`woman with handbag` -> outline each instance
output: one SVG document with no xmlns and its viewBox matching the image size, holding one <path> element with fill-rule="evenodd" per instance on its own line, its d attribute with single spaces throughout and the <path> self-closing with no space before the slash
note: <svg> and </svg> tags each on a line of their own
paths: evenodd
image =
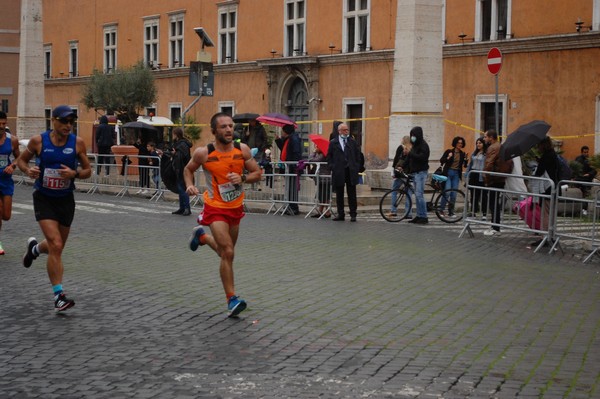
<svg viewBox="0 0 600 399">
<path fill-rule="evenodd" d="M 463 168 L 467 166 L 468 155 L 462 150 L 465 146 L 465 139 L 459 136 L 455 136 L 452 142 L 452 147 L 444 152 L 440 160 L 443 167 L 443 174 L 448 177 L 445 187 L 445 190 L 452 189 L 457 189 L 462 178 L 462 174 Z M 448 209 L 449 216 L 452 216 L 454 212 L 454 204 L 456 194 L 451 194 Z M 445 195 L 440 204 L 439 212 L 444 212 L 447 202 Z"/>
<path fill-rule="evenodd" d="M 476 188 L 485 186 L 483 173 L 471 173 L 469 176 L 469 171 L 483 171 L 485 164 L 485 154 L 487 147 L 483 138 L 479 137 L 476 141 L 475 149 L 471 155 L 469 163 L 466 172 L 469 177 L 468 185 L 469 184 L 470 199 L 471 203 L 469 208 L 473 209 L 471 216 L 476 217 L 480 210 L 482 214 L 482 220 L 485 220 L 487 212 L 487 191 Z"/>
<path fill-rule="evenodd" d="M 410 136 L 404 136 L 401 141 L 401 145 L 398 146 L 392 165 L 393 166 L 392 173 L 393 182 L 392 187 L 393 190 L 400 188 L 403 181 L 400 177 L 402 176 L 401 168 L 402 169 L 411 147 Z M 397 192 L 392 192 L 392 203 L 389 214 L 390 217 L 394 217 L 397 216 L 396 199 L 397 201 Z M 412 219 L 412 217 L 409 210 L 406 218 L 407 220 Z M 405 173 L 409 173 L 407 170 Z"/>
</svg>

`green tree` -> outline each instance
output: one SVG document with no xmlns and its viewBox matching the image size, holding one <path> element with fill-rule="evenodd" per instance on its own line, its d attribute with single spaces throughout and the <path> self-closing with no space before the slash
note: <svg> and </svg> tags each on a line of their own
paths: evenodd
<svg viewBox="0 0 600 399">
<path fill-rule="evenodd" d="M 114 113 L 122 122 L 135 121 L 139 115 L 138 111 L 155 103 L 157 98 L 157 92 L 152 73 L 141 60 L 135 65 L 117 70 L 113 73 L 106 74 L 98 70 L 94 70 L 89 82 L 84 88 L 82 102 L 88 109 L 103 110 L 107 113 Z"/>
</svg>

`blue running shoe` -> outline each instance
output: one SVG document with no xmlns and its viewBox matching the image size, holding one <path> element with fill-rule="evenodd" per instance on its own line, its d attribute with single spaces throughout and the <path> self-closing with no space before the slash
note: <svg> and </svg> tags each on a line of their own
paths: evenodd
<svg viewBox="0 0 600 399">
<path fill-rule="evenodd" d="M 198 226 L 193 229 L 191 239 L 190 237 L 189 247 L 191 251 L 195 251 L 199 248 L 198 247 L 203 245 L 205 245 L 200 242 L 200 237 L 206 233 L 202 227 L 203 226 Z"/>
<path fill-rule="evenodd" d="M 243 310 L 245 310 L 247 306 L 246 302 L 242 299 L 237 297 L 238 296 L 233 296 L 229 299 L 228 304 L 229 317 L 235 317 L 240 314 Z"/>
</svg>

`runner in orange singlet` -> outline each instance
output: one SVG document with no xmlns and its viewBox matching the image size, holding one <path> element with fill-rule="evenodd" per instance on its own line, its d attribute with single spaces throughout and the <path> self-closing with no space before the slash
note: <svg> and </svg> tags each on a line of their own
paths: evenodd
<svg viewBox="0 0 600 399">
<path fill-rule="evenodd" d="M 211 119 L 211 129 L 215 138 L 215 142 L 195 150 L 190 161 L 184 169 L 186 192 L 190 195 L 199 195 L 199 190 L 194 184 L 194 172 L 202 165 L 209 187 L 204 193 L 204 208 L 198 219 L 199 226 L 194 228 L 190 243 L 190 249 L 195 252 L 198 246 L 209 245 L 220 257 L 220 276 L 227 300 L 229 316 L 233 318 L 246 308 L 246 302 L 235 294 L 233 266 L 234 250 L 238 235 L 240 222 L 244 215 L 243 208 L 244 191 L 242 183 L 253 183 L 261 180 L 261 171 L 248 146 L 234 142 L 233 128 L 234 123 L 231 117 L 224 113 L 216 113 Z M 202 226 L 209 226 L 212 234 L 206 234 Z"/>
</svg>

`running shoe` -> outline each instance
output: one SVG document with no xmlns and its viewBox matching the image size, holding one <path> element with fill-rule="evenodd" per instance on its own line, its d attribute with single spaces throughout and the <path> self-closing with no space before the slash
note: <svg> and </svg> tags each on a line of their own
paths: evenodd
<svg viewBox="0 0 600 399">
<path fill-rule="evenodd" d="M 200 237 L 206 233 L 202 227 L 203 226 L 198 226 L 193 229 L 189 244 L 190 250 L 195 251 L 199 248 L 197 247 L 204 245 L 200 240 Z"/>
<path fill-rule="evenodd" d="M 38 244 L 37 240 L 33 237 L 30 237 L 27 242 L 27 250 L 23 257 L 23 266 L 27 268 L 28 268 L 32 265 L 33 259 L 34 261 L 37 257 L 37 256 L 33 254 L 33 248 Z"/>
<path fill-rule="evenodd" d="M 245 310 L 247 306 L 246 302 L 242 299 L 237 297 L 238 296 L 233 296 L 229 299 L 228 303 L 228 307 L 229 317 L 235 317 L 240 314 L 243 310 Z"/>
<path fill-rule="evenodd" d="M 0 255 L 4 255 L 5 253 L 5 252 L 2 246 L 2 244 L 0 241 Z"/>
<path fill-rule="evenodd" d="M 75 304 L 74 300 L 70 299 L 69 300 L 63 292 L 56 297 L 55 302 L 55 311 L 58 312 L 64 311 L 71 307 L 73 307 Z"/>
</svg>

